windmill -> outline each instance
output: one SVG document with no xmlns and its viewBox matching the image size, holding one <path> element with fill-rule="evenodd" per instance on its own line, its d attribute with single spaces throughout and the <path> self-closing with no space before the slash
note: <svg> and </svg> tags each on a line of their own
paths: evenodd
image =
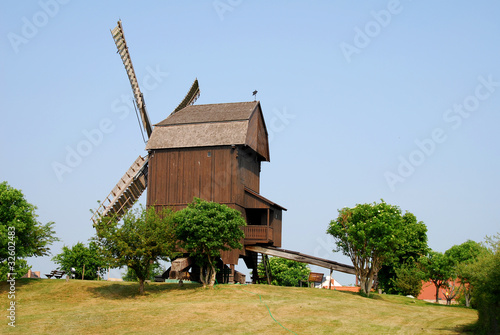
<svg viewBox="0 0 500 335">
<path fill-rule="evenodd" d="M 143 95 L 140 90 L 123 32 L 122 24 L 119 20 L 117 26 L 110 31 L 125 68 L 132 88 L 137 113 L 142 121 L 142 127 L 148 139 L 146 147 L 147 155 L 138 157 L 93 214 L 92 220 L 95 224 L 106 217 L 112 216 L 119 219 L 131 208 L 147 187 L 146 205 L 159 209 L 167 207 L 175 211 L 186 207 L 195 197 L 224 204 L 241 212 L 245 219 L 243 248 L 221 251 L 218 276 L 219 282 L 236 282 L 245 283 L 245 276 L 234 269 L 241 257 L 248 268 L 252 268 L 252 281 L 256 282 L 258 278 L 258 254 L 275 256 L 312 264 L 339 271 L 354 274 L 354 267 L 288 250 L 281 249 L 282 237 L 282 213 L 287 209 L 260 195 L 260 179 L 261 163 L 270 161 L 268 134 L 260 101 L 256 100 L 257 91 L 253 91 L 254 101 L 198 105 L 193 105 L 200 93 L 198 82 L 196 79 L 185 97 L 169 116 L 152 127 L 146 108 Z M 196 271 L 189 256 L 184 255 L 173 261 L 168 277 L 181 280 L 190 268 L 195 279 Z"/>
<path fill-rule="evenodd" d="M 93 214 L 91 220 L 96 223 L 103 218 L 109 216 L 114 216 L 119 219 L 131 208 L 147 187 L 148 163 L 148 155 L 144 156 L 139 155 L 138 157 L 122 177 Z M 121 19 L 115 28 L 111 30 L 111 33 L 119 54 L 125 67 L 132 89 L 134 98 L 136 111 L 140 116 L 144 130 L 148 139 L 152 133 L 152 126 L 147 112 L 143 94 L 140 90 L 124 34 Z M 200 94 L 198 81 L 196 78 L 185 97 L 172 113 L 173 114 L 187 106 L 194 104 Z"/>
</svg>

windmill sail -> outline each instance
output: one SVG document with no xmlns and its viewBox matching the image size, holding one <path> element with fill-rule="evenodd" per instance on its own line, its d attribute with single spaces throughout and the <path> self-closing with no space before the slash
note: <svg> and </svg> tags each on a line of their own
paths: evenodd
<svg viewBox="0 0 500 335">
<path fill-rule="evenodd" d="M 132 87 L 133 92 L 137 107 L 140 113 L 143 125 L 149 139 L 152 132 L 151 122 L 147 113 L 143 95 L 140 90 L 131 59 L 125 39 L 121 21 L 118 21 L 116 27 L 110 31 L 112 35 L 117 48 L 124 65 Z"/>
<path fill-rule="evenodd" d="M 139 156 L 134 162 L 124 175 L 94 213 L 91 219 L 95 224 L 103 218 L 113 216 L 118 220 L 131 208 L 147 187 L 147 165 L 148 161 L 147 157 L 143 157 Z"/>
<path fill-rule="evenodd" d="M 144 157 L 139 156 L 94 213 L 91 219 L 96 224 L 105 217 L 114 217 L 118 220 L 131 208 L 147 187 L 148 160 L 148 156 Z M 137 107 L 141 116 L 143 126 L 149 139 L 152 133 L 152 127 L 147 113 L 145 104 L 132 63 L 131 59 L 125 39 L 121 21 L 118 21 L 116 27 L 110 31 L 124 65 L 131 85 Z M 182 102 L 177 107 L 173 113 L 185 107 L 194 103 L 200 94 L 199 84 L 196 78 L 189 91 Z"/>
<path fill-rule="evenodd" d="M 183 100 L 176 108 L 172 113 L 173 114 L 189 105 L 192 105 L 197 100 L 200 95 L 200 91 L 198 81 L 196 78 L 190 89 Z"/>
</svg>

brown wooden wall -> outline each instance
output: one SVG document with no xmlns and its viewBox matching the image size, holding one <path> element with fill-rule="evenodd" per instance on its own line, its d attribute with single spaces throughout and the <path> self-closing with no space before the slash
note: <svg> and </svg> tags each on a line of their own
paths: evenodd
<svg viewBox="0 0 500 335">
<path fill-rule="evenodd" d="M 260 162 L 258 157 L 256 153 L 250 150 L 246 150 L 240 149 L 238 153 L 239 177 L 241 181 L 241 185 L 244 187 L 247 187 L 258 193 L 260 188 Z"/>
<path fill-rule="evenodd" d="M 213 147 L 209 148 L 201 148 L 169 150 L 158 150 L 150 153 L 149 164 L 147 205 L 182 207 L 192 202 L 194 197 L 198 197 L 208 201 L 223 203 L 234 203 L 238 193 L 236 152 L 229 147 Z"/>
<path fill-rule="evenodd" d="M 268 140 L 268 136 L 267 131 L 265 127 L 265 123 L 261 112 L 254 112 L 249 121 L 249 125 L 247 135 L 247 144 L 260 154 L 264 158 L 265 162 L 270 160 Z"/>
<path fill-rule="evenodd" d="M 148 183 L 147 205 L 182 207 L 193 201 L 193 197 L 198 197 L 204 200 L 227 204 L 237 204 L 244 207 L 244 188 L 248 187 L 258 193 L 260 181 L 260 161 L 256 153 L 252 150 L 239 147 L 234 148 L 228 147 L 210 147 L 206 148 L 187 148 L 151 151 L 149 160 Z"/>
<path fill-rule="evenodd" d="M 280 248 L 282 245 L 282 211 L 281 209 L 277 209 L 274 211 L 272 211 L 272 220 L 270 225 L 273 229 L 273 246 L 276 247 Z"/>
</svg>

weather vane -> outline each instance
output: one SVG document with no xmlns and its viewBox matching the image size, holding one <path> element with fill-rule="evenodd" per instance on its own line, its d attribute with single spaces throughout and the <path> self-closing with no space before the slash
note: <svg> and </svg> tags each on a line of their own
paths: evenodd
<svg viewBox="0 0 500 335">
<path fill-rule="evenodd" d="M 255 90 L 253 91 L 254 101 L 256 101 L 256 96 L 258 92 L 259 91 Z"/>
</svg>

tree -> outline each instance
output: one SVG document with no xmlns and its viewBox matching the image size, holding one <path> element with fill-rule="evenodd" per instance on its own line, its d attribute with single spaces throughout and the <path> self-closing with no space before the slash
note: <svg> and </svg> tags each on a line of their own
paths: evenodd
<svg viewBox="0 0 500 335">
<path fill-rule="evenodd" d="M 352 208 L 342 208 L 339 212 L 338 218 L 331 221 L 327 232 L 333 236 L 337 245 L 336 252 L 341 251 L 351 259 L 362 290 L 368 296 L 378 272 L 384 264 L 389 264 L 397 259 L 397 251 L 410 241 L 411 235 L 406 229 L 405 224 L 406 220 L 397 206 L 387 204 L 383 200 L 379 203 L 367 204 L 359 204 Z"/>
<path fill-rule="evenodd" d="M 306 282 L 309 276 L 310 270 L 306 264 L 295 261 L 277 257 L 272 257 L 268 259 L 267 265 L 267 269 L 270 279 L 271 285 L 284 286 L 292 286 L 296 287 L 300 286 L 300 282 Z M 264 263 L 260 263 L 258 267 L 258 273 L 266 273 L 266 271 Z M 268 283 L 266 281 L 261 283 Z"/>
<path fill-rule="evenodd" d="M 176 235 L 180 243 L 180 247 L 187 251 L 196 261 L 197 265 L 200 266 L 200 279 L 204 287 L 208 286 L 212 288 L 215 283 L 216 269 L 216 262 L 220 255 L 221 251 L 236 249 L 240 249 L 244 246 L 239 241 L 244 238 L 244 233 L 241 228 L 246 225 L 245 221 L 240 212 L 225 205 L 194 198 L 194 201 L 185 208 L 176 213 Z"/>
<path fill-rule="evenodd" d="M 386 261 L 380 270 L 377 277 L 378 281 L 378 287 L 383 289 L 387 293 L 419 296 L 422 285 L 421 279 L 422 274 L 421 267 L 418 261 L 421 257 L 427 255 L 429 250 L 427 243 L 427 227 L 423 222 L 419 222 L 412 213 L 406 212 L 403 216 L 404 224 L 403 229 L 406 236 L 398 249 L 394 250 L 394 256 L 392 261 Z M 407 286 L 412 285 L 413 287 Z"/>
<path fill-rule="evenodd" d="M 452 264 L 452 278 L 458 278 L 459 284 L 458 290 L 464 294 L 466 307 L 470 307 L 471 292 L 473 288 L 470 283 L 470 279 L 473 275 L 471 265 L 477 262 L 479 256 L 483 254 L 486 250 L 486 247 L 482 246 L 481 244 L 471 240 L 469 240 L 459 245 L 454 245 L 444 253 L 449 259 Z M 457 291 L 455 285 L 454 281 L 450 286 L 448 296 L 452 296 Z"/>
<path fill-rule="evenodd" d="M 160 276 L 167 270 L 162 265 L 157 262 L 156 262 L 152 264 L 150 272 L 149 280 L 154 281 L 156 276 Z M 125 281 L 130 281 L 134 282 L 138 281 L 137 276 L 135 272 L 132 268 L 127 268 L 127 272 L 121 278 Z"/>
<path fill-rule="evenodd" d="M 484 334 L 498 334 L 500 330 L 499 324 L 500 320 L 500 233 L 495 236 L 486 238 L 487 251 L 482 253 L 476 262 L 471 265 L 472 269 L 471 273 L 470 282 L 473 287 L 472 296 L 474 303 L 477 307 L 478 312 L 477 333 Z"/>
<path fill-rule="evenodd" d="M 419 263 L 414 263 L 410 264 L 403 264 L 398 267 L 394 269 L 395 273 L 395 277 L 391 279 L 392 283 L 399 293 L 406 295 L 411 295 L 417 298 L 420 293 L 422 288 L 422 281 L 425 275 L 421 268 Z"/>
<path fill-rule="evenodd" d="M 17 272 L 17 276 L 20 277 L 26 273 L 29 268 L 24 258 L 35 256 L 45 256 L 50 254 L 50 250 L 49 246 L 54 242 L 59 240 L 55 235 L 53 228 L 54 223 L 50 222 L 43 224 L 37 220 L 36 207 L 28 202 L 21 191 L 11 187 L 5 181 L 0 184 L 0 275 L 0 279 L 3 280 L 7 278 L 7 273 Z"/>
<path fill-rule="evenodd" d="M 434 251 L 430 251 L 427 256 L 421 258 L 421 264 L 423 265 L 426 279 L 430 280 L 435 286 L 436 292 L 436 303 L 439 303 L 439 290 L 441 287 L 446 288 L 448 282 L 452 276 L 452 264 L 449 259 L 445 254 L 438 252 Z"/>
<path fill-rule="evenodd" d="M 60 265 L 61 270 L 62 270 L 69 274 L 74 267 L 75 271 L 75 278 L 78 279 L 82 278 L 89 280 L 94 280 L 98 278 L 98 276 L 104 276 L 108 263 L 99 248 L 98 244 L 93 241 L 92 240 L 87 248 L 83 243 L 79 242 L 70 248 L 66 246 L 63 246 L 62 253 L 56 255 L 51 260 Z"/>
<path fill-rule="evenodd" d="M 118 267 L 126 266 L 134 270 L 139 282 L 139 290 L 140 294 L 144 294 L 144 282 L 149 276 L 153 264 L 160 259 L 168 260 L 175 255 L 175 248 L 176 240 L 173 222 L 173 212 L 169 209 L 164 209 L 157 214 L 153 206 L 146 209 L 142 206 L 138 209 L 129 211 L 124 217 L 121 226 L 115 218 L 105 218 L 95 225 L 96 231 L 96 240 L 109 259 L 113 260 L 112 264 Z"/>
</svg>

